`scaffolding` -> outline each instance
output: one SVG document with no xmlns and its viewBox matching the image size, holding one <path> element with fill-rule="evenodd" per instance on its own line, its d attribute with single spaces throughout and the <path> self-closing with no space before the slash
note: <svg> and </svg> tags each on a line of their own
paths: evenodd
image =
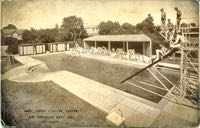
<svg viewBox="0 0 200 128">
<path fill-rule="evenodd" d="M 179 88 L 180 88 L 179 101 L 181 104 L 184 100 L 184 98 L 186 98 L 193 102 L 195 104 L 199 103 L 198 102 L 199 96 L 199 85 L 200 79 L 199 75 L 200 69 L 199 63 L 200 65 L 200 55 L 199 36 L 199 29 L 198 25 L 197 27 L 186 26 L 188 27 L 182 27 L 181 29 L 182 35 L 186 37 L 188 41 L 181 45 L 181 58 L 180 67 L 181 65 L 180 72 L 180 84 Z"/>
<path fill-rule="evenodd" d="M 191 22 L 190 21 L 195 21 L 188 18 L 189 19 L 184 18 L 189 21 L 189 22 L 187 26 L 181 27 L 179 31 L 181 31 L 183 36 L 187 37 L 187 41 L 183 44 L 181 44 L 181 46 L 179 50 L 175 49 L 167 50 L 169 51 L 163 58 L 156 61 L 152 63 L 146 67 L 124 79 L 121 83 L 126 83 L 132 85 L 149 92 L 173 102 L 175 102 L 179 104 L 185 105 L 193 107 L 197 105 L 198 104 L 199 96 L 200 74 L 199 76 L 200 68 L 200 55 L 199 34 L 199 25 L 195 26 L 191 26 Z M 173 83 L 165 76 L 154 67 L 155 64 L 161 61 L 177 51 L 181 51 L 180 54 L 181 54 L 180 69 L 180 84 L 176 85 Z M 146 70 L 151 73 L 154 78 L 162 85 L 162 86 L 163 87 L 158 89 L 165 90 L 172 96 L 172 98 L 165 96 L 159 94 L 148 89 L 138 85 L 139 84 L 143 84 L 156 88 L 158 88 L 159 87 L 154 85 L 140 81 L 135 80 L 134 83 L 129 81 L 131 78 Z M 168 89 L 166 84 L 163 83 L 163 81 L 168 81 L 168 84 L 172 85 L 172 89 Z M 159 77 L 155 75 L 157 74 L 155 73 L 159 74 Z M 199 18 L 195 18 L 196 21 Z M 191 101 L 189 103 L 189 105 L 187 101 Z M 162 33 L 160 33 L 163 37 Z"/>
</svg>

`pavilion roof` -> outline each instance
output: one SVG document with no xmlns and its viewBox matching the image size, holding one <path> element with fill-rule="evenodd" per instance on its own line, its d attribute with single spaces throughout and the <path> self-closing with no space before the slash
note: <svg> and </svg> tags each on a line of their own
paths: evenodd
<svg viewBox="0 0 200 128">
<path fill-rule="evenodd" d="M 105 42 L 110 41 L 119 42 L 117 41 L 123 42 L 121 41 L 127 42 L 125 41 L 130 42 L 145 42 L 149 41 L 148 42 L 152 40 L 147 36 L 144 34 L 135 34 L 131 35 L 100 35 L 94 36 L 87 38 L 84 39 L 84 41 L 107 41 Z"/>
</svg>

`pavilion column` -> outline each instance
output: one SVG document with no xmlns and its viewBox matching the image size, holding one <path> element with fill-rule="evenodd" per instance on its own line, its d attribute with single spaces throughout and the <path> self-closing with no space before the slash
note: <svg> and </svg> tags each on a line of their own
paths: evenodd
<svg viewBox="0 0 200 128">
<path fill-rule="evenodd" d="M 149 52 L 149 56 L 152 56 L 152 41 L 150 40 Z"/>
<path fill-rule="evenodd" d="M 97 46 L 97 42 L 95 40 L 95 49 Z"/>
<path fill-rule="evenodd" d="M 111 44 L 109 40 L 108 45 L 108 49 L 110 52 L 111 48 Z"/>
<path fill-rule="evenodd" d="M 145 53 L 146 48 L 145 50 L 145 42 L 143 42 L 143 55 L 147 55 Z"/>
<path fill-rule="evenodd" d="M 125 49 L 125 42 L 123 42 L 123 49 L 125 52 L 126 47 Z"/>
<path fill-rule="evenodd" d="M 127 54 L 129 49 L 128 43 L 127 41 L 126 44 L 126 46 Z"/>
</svg>

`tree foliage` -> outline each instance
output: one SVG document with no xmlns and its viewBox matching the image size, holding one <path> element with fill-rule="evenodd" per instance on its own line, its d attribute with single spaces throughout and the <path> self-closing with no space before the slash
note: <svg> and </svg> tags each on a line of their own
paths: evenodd
<svg viewBox="0 0 200 128">
<path fill-rule="evenodd" d="M 187 27 L 190 26 L 186 23 L 181 23 L 181 27 Z"/>
<path fill-rule="evenodd" d="M 141 33 L 145 34 L 152 39 L 152 42 L 156 45 L 160 44 L 161 43 L 165 43 L 163 37 L 159 34 L 160 30 L 160 26 L 155 26 L 153 21 L 154 21 L 152 16 L 150 15 L 152 14 L 148 14 L 148 15 L 143 21 L 139 23 L 134 26 L 132 24 L 128 23 L 124 23 L 120 26 L 121 25 L 117 22 L 108 21 L 106 22 L 101 22 L 99 25 L 99 34 L 102 35 L 108 35 L 125 34 L 141 34 Z"/>
<path fill-rule="evenodd" d="M 149 14 L 147 18 L 145 18 L 142 22 L 137 24 L 136 27 L 139 31 L 148 32 L 154 32 L 155 27 L 153 21 L 153 17 Z"/>
<path fill-rule="evenodd" d="M 194 23 L 189 24 L 193 27 L 194 27 L 198 26 Z"/>
<path fill-rule="evenodd" d="M 83 38 L 87 36 L 86 30 L 84 28 L 83 22 L 81 18 L 80 17 L 72 16 L 68 16 L 70 17 L 65 17 L 63 20 L 61 27 L 61 31 L 63 32 L 60 32 L 64 35 L 64 39 L 70 40 L 74 40 L 74 41 L 78 39 L 76 38 Z"/>
<path fill-rule="evenodd" d="M 137 31 L 135 27 L 129 23 L 124 23 L 123 25 L 122 23 L 121 29 L 121 33 L 124 34 L 133 34 L 137 33 Z"/>
<path fill-rule="evenodd" d="M 39 33 L 39 38 L 42 43 L 47 43 L 54 42 L 57 40 L 55 39 L 58 34 L 58 31 L 55 29 L 42 29 L 38 31 Z"/>
<path fill-rule="evenodd" d="M 70 16 L 63 19 L 62 25 L 59 27 L 57 23 L 55 26 L 55 28 L 41 29 L 37 30 L 33 28 L 30 29 L 32 30 L 27 30 L 23 33 L 22 37 L 23 37 L 24 42 L 29 43 L 39 43 L 37 42 L 45 43 L 56 42 L 60 42 L 72 40 L 77 40 L 78 38 L 82 38 L 87 37 L 87 34 L 85 29 L 84 28 L 82 19 L 79 17 L 74 16 Z"/>
<path fill-rule="evenodd" d="M 120 22 L 116 22 L 108 21 L 106 22 L 102 22 L 98 25 L 99 29 L 99 34 L 102 35 L 111 35 L 120 34 L 121 28 L 121 27 L 119 23 Z"/>
<path fill-rule="evenodd" d="M 34 29 L 30 29 L 32 30 L 25 30 L 22 35 L 22 38 L 25 43 L 33 43 L 37 40 L 38 36 L 37 35 L 37 31 Z"/>
<path fill-rule="evenodd" d="M 48 43 L 58 41 L 62 41 L 59 38 L 59 30 L 55 29 L 56 28 L 52 29 L 44 29 L 36 30 L 32 28 L 33 29 L 24 31 L 23 35 L 22 36 L 23 39 L 25 43 L 40 43 L 38 42 L 44 43 Z"/>
<path fill-rule="evenodd" d="M 109 35 L 126 34 L 131 34 L 142 33 L 140 32 L 146 33 L 150 32 L 150 33 L 154 32 L 155 28 L 153 21 L 153 17 L 149 14 L 147 18 L 146 18 L 140 23 L 139 23 L 135 26 L 134 26 L 129 23 L 124 23 L 121 25 L 120 26 L 119 22 L 111 22 L 113 21 L 102 22 L 98 25 L 99 29 L 99 34 L 102 35 Z"/>
<path fill-rule="evenodd" d="M 7 52 L 10 53 L 17 54 L 18 52 L 18 48 L 19 40 L 15 39 L 17 38 L 9 37 L 2 37 L 1 40 L 1 45 L 7 45 L 8 47 Z"/>
</svg>

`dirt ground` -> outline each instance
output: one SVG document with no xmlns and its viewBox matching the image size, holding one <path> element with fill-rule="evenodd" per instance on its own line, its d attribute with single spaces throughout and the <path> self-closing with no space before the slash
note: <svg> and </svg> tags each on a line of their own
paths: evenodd
<svg viewBox="0 0 200 128">
<path fill-rule="evenodd" d="M 107 114 L 101 111 L 79 98 L 62 88 L 58 85 L 50 81 L 45 82 L 33 83 L 20 83 L 12 82 L 4 79 L 1 83 L 1 114 L 2 118 L 7 125 L 11 126 L 13 125 L 30 127 L 30 126 L 34 125 L 34 127 L 39 126 L 71 126 L 69 127 L 76 126 L 111 126 L 106 120 Z M 3 64 L 3 69 L 4 72 L 12 68 L 21 65 L 17 62 L 16 64 L 10 65 Z"/>
<path fill-rule="evenodd" d="M 52 72 L 62 70 L 66 70 L 80 75 L 94 80 L 129 93 L 151 101 L 157 103 L 163 98 L 161 97 L 160 97 L 156 95 L 129 84 L 122 84 L 120 83 L 121 81 L 140 69 L 133 66 L 131 66 L 120 64 L 111 63 L 103 61 L 92 59 L 85 58 L 76 56 L 72 56 L 64 54 L 54 55 L 56 54 L 52 55 L 36 57 L 36 59 L 40 60 L 46 63 L 46 64 Z M 150 90 L 158 93 L 164 96 L 167 92 L 144 84 L 140 84 L 135 81 L 136 80 L 137 80 L 149 83 L 163 88 L 163 86 L 147 71 L 146 71 L 131 79 L 130 81 Z M 178 85 L 179 73 L 180 72 L 176 72 L 164 70 L 160 70 L 163 74 L 167 76 L 172 82 Z M 166 84 L 169 89 L 172 87 L 171 85 L 167 84 Z M 156 76 L 160 77 L 157 73 Z M 163 81 L 164 84 L 167 81 Z"/>
</svg>

